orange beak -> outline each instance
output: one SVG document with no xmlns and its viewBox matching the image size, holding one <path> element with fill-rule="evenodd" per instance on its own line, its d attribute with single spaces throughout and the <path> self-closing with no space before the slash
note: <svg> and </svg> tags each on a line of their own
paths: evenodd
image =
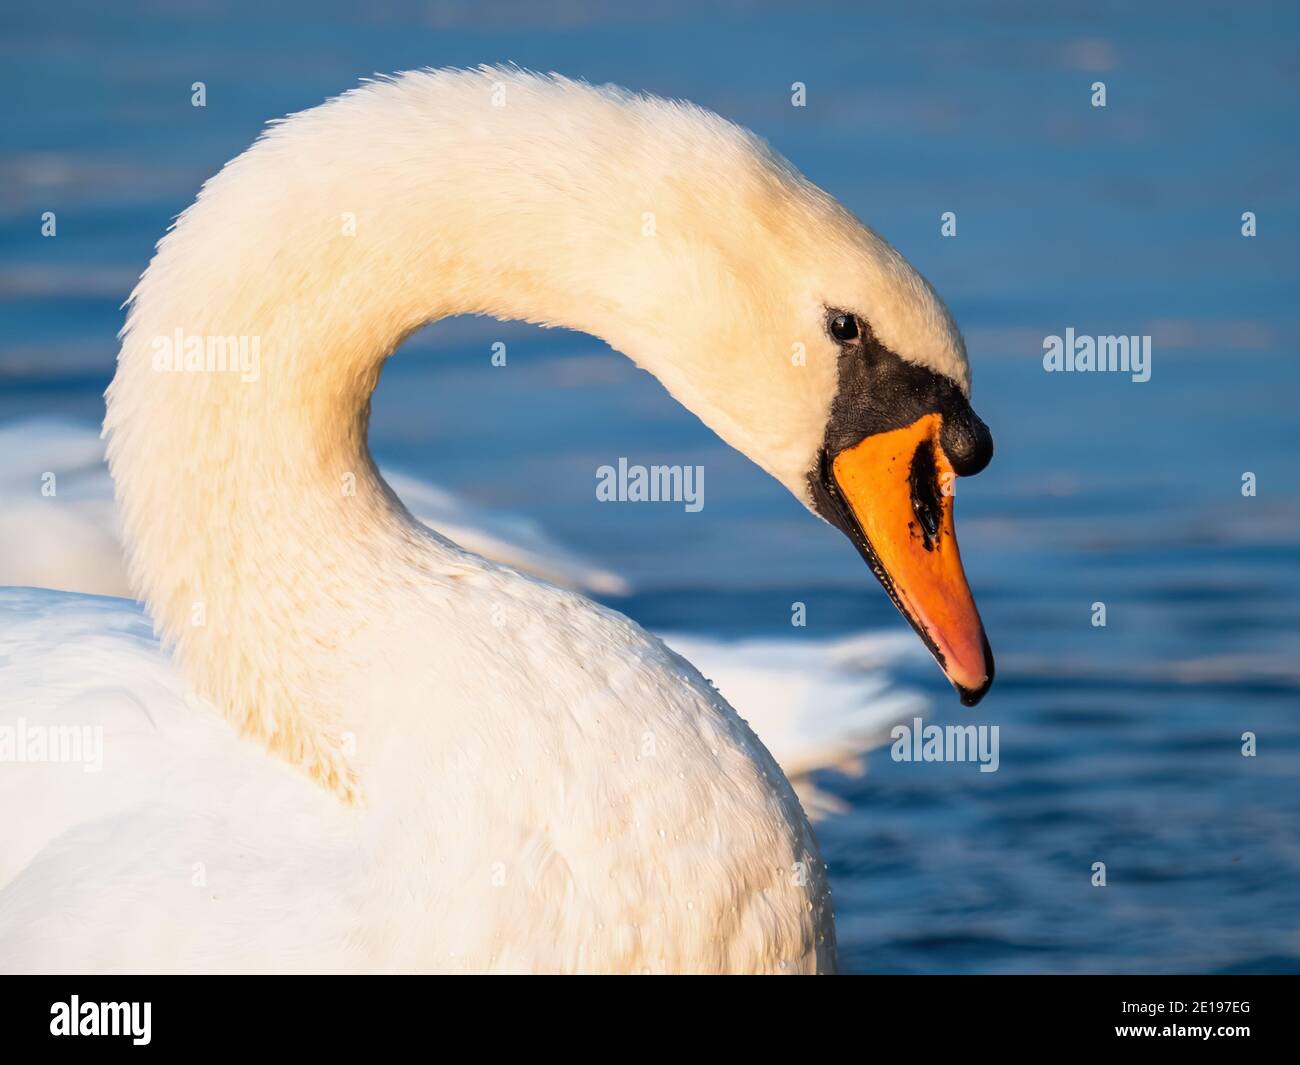
<svg viewBox="0 0 1300 1065">
<path fill-rule="evenodd" d="M 932 412 L 903 428 L 871 435 L 836 455 L 831 465 L 835 484 L 862 535 L 857 545 L 897 607 L 924 641 L 968 707 L 976 704 L 992 684 L 994 668 L 991 650 L 963 570 L 953 523 L 953 487 L 956 476 L 940 442 L 943 415 Z"/>
</svg>

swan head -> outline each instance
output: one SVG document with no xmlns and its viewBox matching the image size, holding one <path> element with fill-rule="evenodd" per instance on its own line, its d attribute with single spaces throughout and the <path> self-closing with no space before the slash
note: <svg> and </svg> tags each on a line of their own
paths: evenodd
<svg viewBox="0 0 1300 1065">
<path fill-rule="evenodd" d="M 953 511 L 956 477 L 978 474 L 992 460 L 993 437 L 969 403 L 969 373 L 963 341 L 949 314 L 925 280 L 872 233 L 860 236 L 861 278 L 855 286 L 848 276 L 826 285 L 819 348 L 823 358 L 835 366 L 828 409 L 818 445 L 800 486 L 810 508 L 848 536 L 894 603 L 936 659 L 966 705 L 975 705 L 990 688 L 995 673 L 992 653 L 963 570 L 954 529 Z"/>
<path fill-rule="evenodd" d="M 904 358 L 880 338 L 870 322 L 859 313 L 836 307 L 826 310 L 827 332 L 838 347 L 836 386 L 820 447 L 805 479 L 813 511 L 846 533 L 901 613 L 925 643 L 968 706 L 974 706 L 992 686 L 994 659 L 961 564 L 952 517 L 956 477 L 978 474 L 993 457 L 991 432 L 969 405 L 964 357 L 951 374 L 939 373 L 924 362 Z M 954 328 L 950 358 L 962 343 Z"/>
<path fill-rule="evenodd" d="M 734 133 L 711 157 L 717 180 L 693 192 L 686 285 L 676 287 L 671 309 L 664 309 L 661 335 L 684 331 L 695 350 L 690 375 L 658 374 L 671 391 L 730 443 L 770 472 L 813 512 L 845 533 L 968 705 L 975 705 L 993 683 L 993 657 L 960 561 L 953 521 L 955 478 L 979 473 L 992 458 L 992 435 L 970 405 L 970 375 L 964 341 L 947 309 L 926 280 L 891 245 L 750 135 L 731 127 Z"/>
</svg>

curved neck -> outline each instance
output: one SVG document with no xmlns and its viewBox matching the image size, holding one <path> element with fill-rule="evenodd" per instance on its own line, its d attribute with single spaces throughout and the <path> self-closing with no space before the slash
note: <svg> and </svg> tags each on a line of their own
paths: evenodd
<svg viewBox="0 0 1300 1065">
<path fill-rule="evenodd" d="M 346 795 L 355 785 L 345 751 L 354 720 L 338 695 L 348 677 L 376 674 L 373 658 L 351 650 L 411 614 L 410 594 L 486 568 L 412 520 L 379 476 L 366 445 L 369 403 L 384 361 L 410 332 L 441 316 L 472 313 L 571 327 L 600 337 L 647 369 L 718 434 L 799 492 L 823 429 L 835 372 L 834 357 L 791 366 L 790 307 L 772 296 L 831 243 L 809 231 L 814 216 L 857 231 L 855 223 L 737 128 L 695 109 L 515 72 L 486 69 L 409 75 L 370 85 L 277 125 L 209 182 L 163 241 L 133 295 L 105 422 L 132 580 L 195 686 L 235 723 Z M 821 319 L 809 293 L 794 292 L 809 321 Z"/>
<path fill-rule="evenodd" d="M 589 331 L 630 353 L 637 336 L 656 339 L 647 366 L 671 384 L 673 352 L 654 322 L 673 304 L 676 285 L 662 234 L 646 233 L 662 189 L 653 175 L 672 172 L 636 158 L 612 168 L 604 141 L 629 119 L 624 106 L 589 91 L 564 102 L 567 127 L 558 143 L 534 112 L 510 99 L 511 90 L 559 92 L 553 83 L 521 83 L 508 89 L 498 107 L 489 77 L 444 78 L 413 98 L 411 83 L 377 84 L 277 126 L 212 180 L 163 242 L 133 296 L 118 369 L 108 394 L 109 458 L 118 493 L 133 581 L 189 675 L 241 730 L 264 738 L 271 747 L 348 796 L 356 788 L 347 753 L 348 713 L 329 694 L 338 688 L 348 646 L 383 613 L 385 582 L 395 588 L 481 565 L 415 523 L 379 477 L 365 442 L 371 396 L 384 361 L 413 329 L 447 314 L 479 313 Z"/>
</svg>

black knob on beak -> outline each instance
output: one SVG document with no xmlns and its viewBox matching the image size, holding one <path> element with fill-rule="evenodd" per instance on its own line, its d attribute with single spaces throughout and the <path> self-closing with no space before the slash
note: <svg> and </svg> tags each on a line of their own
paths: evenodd
<svg viewBox="0 0 1300 1065">
<path fill-rule="evenodd" d="M 967 405 L 964 410 L 943 413 L 940 443 L 954 471 L 960 476 L 971 476 L 979 473 L 990 463 L 993 453 L 993 440 L 988 427 Z"/>
</svg>

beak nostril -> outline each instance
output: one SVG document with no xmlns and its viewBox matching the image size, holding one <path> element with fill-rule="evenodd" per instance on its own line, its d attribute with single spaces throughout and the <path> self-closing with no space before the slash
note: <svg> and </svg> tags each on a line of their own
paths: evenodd
<svg viewBox="0 0 1300 1065">
<path fill-rule="evenodd" d="M 991 433 L 981 419 L 969 409 L 958 414 L 944 417 L 940 433 L 940 443 L 955 473 L 961 476 L 972 476 L 982 471 L 990 463 L 993 453 L 993 443 Z"/>
</svg>

